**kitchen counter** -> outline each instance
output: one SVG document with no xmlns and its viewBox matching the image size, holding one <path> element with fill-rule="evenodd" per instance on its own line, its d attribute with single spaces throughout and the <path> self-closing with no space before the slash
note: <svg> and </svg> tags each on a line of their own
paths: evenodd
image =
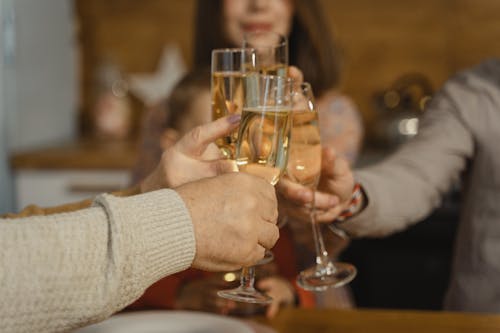
<svg viewBox="0 0 500 333">
<path fill-rule="evenodd" d="M 12 154 L 10 160 L 14 176 L 14 184 L 16 196 L 16 209 L 19 210 L 31 204 L 46 207 L 83 200 L 104 192 L 110 192 L 126 188 L 131 185 L 130 172 L 136 161 L 138 143 L 118 141 L 112 142 L 103 142 L 87 140 L 82 140 Z"/>
<path fill-rule="evenodd" d="M 419 333 L 464 333 L 468 332 L 481 333 L 487 333 L 500 332 L 500 315 L 444 312 L 417 311 L 381 310 L 341 310 L 288 308 L 281 310 L 277 317 L 270 320 L 263 318 L 255 318 L 256 321 L 271 327 L 280 333 L 302 333 L 306 332 L 323 333 L 329 332 L 358 333 L 366 332 L 381 333 L 408 333 L 412 332 Z"/>
<path fill-rule="evenodd" d="M 67 169 L 75 170 L 76 169 L 82 170 L 97 169 L 103 170 L 124 169 L 130 170 L 133 166 L 135 162 L 137 154 L 137 143 L 120 141 L 112 142 L 101 142 L 89 140 L 84 140 L 80 141 L 68 143 L 55 146 L 31 150 L 12 154 L 10 159 L 11 167 L 15 170 L 23 169 L 38 170 Z"/>
</svg>

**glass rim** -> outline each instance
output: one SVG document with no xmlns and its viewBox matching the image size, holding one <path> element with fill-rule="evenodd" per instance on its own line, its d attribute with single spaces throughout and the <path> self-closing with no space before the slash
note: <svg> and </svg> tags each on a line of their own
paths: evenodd
<svg viewBox="0 0 500 333">
<path fill-rule="evenodd" d="M 216 54 L 225 53 L 242 53 L 246 51 L 252 52 L 256 52 L 256 49 L 252 47 L 238 47 L 240 48 L 234 47 L 236 48 L 217 48 L 212 50 L 212 55 Z"/>
<path fill-rule="evenodd" d="M 288 38 L 284 35 L 280 33 L 272 31 L 260 30 L 254 30 L 256 31 L 247 32 L 243 34 L 243 44 L 248 43 L 246 39 L 246 37 L 250 35 L 267 34 L 272 34 L 280 37 L 279 40 L 276 44 L 270 45 L 255 45 L 251 48 L 266 48 L 287 46 L 288 42 Z"/>
</svg>

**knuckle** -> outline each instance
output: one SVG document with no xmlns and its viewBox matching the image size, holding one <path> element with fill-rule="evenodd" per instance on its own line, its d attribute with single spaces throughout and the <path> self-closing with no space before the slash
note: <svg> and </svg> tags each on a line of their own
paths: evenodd
<svg viewBox="0 0 500 333">
<path fill-rule="evenodd" d="M 247 256 L 247 260 L 246 261 L 245 266 L 249 266 L 253 265 L 264 257 L 265 253 L 265 249 L 263 247 L 260 247 L 252 249 L 252 252 Z"/>
<path fill-rule="evenodd" d="M 266 190 L 271 198 L 274 205 L 277 205 L 278 201 L 278 196 L 276 191 L 274 187 L 269 184 Z"/>
<path fill-rule="evenodd" d="M 278 240 L 280 235 L 279 228 L 276 226 L 274 226 L 272 230 L 271 239 L 271 243 L 274 245 Z"/>
<path fill-rule="evenodd" d="M 279 213 L 277 208 L 275 208 L 273 212 L 273 214 L 271 218 L 272 218 L 272 222 L 275 223 L 277 223 L 279 219 Z"/>
<path fill-rule="evenodd" d="M 264 259 L 265 253 L 265 248 L 261 247 L 259 247 L 255 250 L 255 254 L 256 256 L 254 262 L 261 260 L 263 257 Z"/>
<path fill-rule="evenodd" d="M 271 196 L 271 200 L 270 202 L 272 206 L 272 207 L 276 212 L 278 211 L 278 207 L 279 203 L 278 199 L 274 193 L 272 197 Z"/>
</svg>

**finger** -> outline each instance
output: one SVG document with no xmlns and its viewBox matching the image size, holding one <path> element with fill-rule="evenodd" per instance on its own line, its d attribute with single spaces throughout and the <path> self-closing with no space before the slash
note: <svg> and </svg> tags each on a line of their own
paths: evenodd
<svg viewBox="0 0 500 333">
<path fill-rule="evenodd" d="M 276 192 L 273 186 L 266 181 L 261 179 L 258 179 L 264 182 L 261 184 L 263 185 L 260 189 L 259 194 L 261 211 L 262 213 L 262 217 L 264 220 L 273 224 L 277 224 L 278 216 L 279 215 L 278 210 L 278 203 L 277 199 Z"/>
<path fill-rule="evenodd" d="M 266 203 L 270 205 L 269 208 L 273 210 L 277 210 L 277 197 L 275 187 L 262 178 L 258 179 L 263 182 L 262 186 L 260 187 L 261 191 L 262 198 L 264 198 Z"/>
<path fill-rule="evenodd" d="M 210 162 L 216 175 L 220 175 L 231 172 L 237 172 L 238 170 L 234 160 L 221 159 L 223 160 L 221 160 Z"/>
<path fill-rule="evenodd" d="M 315 194 L 314 202 L 317 209 L 321 209 L 325 210 L 333 208 L 339 204 L 339 198 L 335 195 L 323 192 L 318 192 L 318 190 Z"/>
<path fill-rule="evenodd" d="M 194 266 L 192 267 L 207 271 L 216 272 L 225 272 L 236 271 L 242 269 L 243 265 L 241 263 L 241 258 L 240 260 L 235 260 L 238 259 L 239 258 L 234 258 L 236 259 L 232 261 L 212 261 L 209 265 L 201 266 Z M 238 261 L 238 264 L 234 262 Z"/>
<path fill-rule="evenodd" d="M 336 154 L 335 150 L 331 147 L 326 147 L 322 149 L 322 176 L 333 177 L 334 175 L 334 166 L 335 162 Z"/>
<path fill-rule="evenodd" d="M 344 175 L 350 171 L 349 163 L 344 159 L 338 156 L 333 148 L 328 147 L 323 149 L 322 154 L 322 174 L 330 178 L 334 179 Z"/>
<path fill-rule="evenodd" d="M 279 301 L 275 300 L 268 306 L 268 308 L 266 312 L 266 317 L 269 318 L 274 318 L 277 314 L 279 310 L 280 305 Z"/>
<path fill-rule="evenodd" d="M 336 219 L 340 214 L 342 212 L 342 208 L 343 207 L 339 206 L 338 207 L 328 210 L 324 212 L 317 212 L 316 217 L 316 221 L 320 223 L 330 223 Z"/>
<path fill-rule="evenodd" d="M 297 208 L 289 210 L 289 216 L 293 216 L 293 220 L 297 220 L 301 223 L 309 223 L 310 221 L 310 208 L 308 207 L 297 207 Z"/>
<path fill-rule="evenodd" d="M 264 278 L 260 280 L 259 280 L 257 284 L 258 288 L 264 291 L 270 290 L 272 287 L 274 282 L 273 282 L 274 280 L 270 278 Z"/>
<path fill-rule="evenodd" d="M 176 145 L 177 149 L 185 154 L 193 156 L 199 156 L 204 152 L 208 145 L 217 139 L 231 133 L 239 124 L 241 115 L 237 114 L 235 114 L 221 118 L 209 123 L 197 127 L 193 129 L 181 138 Z"/>
<path fill-rule="evenodd" d="M 258 243 L 262 246 L 268 249 L 272 248 L 275 244 L 279 237 L 279 229 L 276 224 L 274 224 L 266 222 L 261 222 L 259 226 L 258 227 Z"/>
<path fill-rule="evenodd" d="M 279 211 L 280 215 L 279 219 L 286 219 L 287 223 L 291 220 L 300 219 L 298 220 L 303 220 L 305 215 L 304 214 L 306 211 L 305 207 L 293 204 L 284 200 L 280 200 Z M 288 218 L 290 217 L 294 217 L 292 219 Z"/>
<path fill-rule="evenodd" d="M 259 198 L 262 198 L 261 202 L 268 203 L 274 206 L 276 199 L 276 192 L 274 187 L 268 181 L 263 178 L 259 176 L 243 172 L 241 172 L 236 176 L 240 178 L 240 183 L 248 184 L 252 184 L 251 186 L 256 189 L 258 194 Z M 266 207 L 271 207 L 270 205 Z"/>
<path fill-rule="evenodd" d="M 280 180 L 276 186 L 276 188 L 284 198 L 293 202 L 300 205 L 304 204 L 309 203 L 313 200 L 313 194 L 311 190 L 301 185 L 296 183 L 285 177 Z"/>
<path fill-rule="evenodd" d="M 259 244 L 257 244 L 248 261 L 244 266 L 247 267 L 257 264 L 258 262 L 264 258 L 266 249 L 262 246 Z"/>
<path fill-rule="evenodd" d="M 209 143 L 206 147 L 205 149 L 200 156 L 202 160 L 206 161 L 210 161 L 222 159 L 224 156 L 219 148 L 213 143 Z"/>
<path fill-rule="evenodd" d="M 255 244 L 252 251 L 248 254 L 245 254 L 245 258 L 243 260 L 239 254 L 239 261 L 237 262 L 241 263 L 241 266 L 246 267 L 254 266 L 255 265 L 261 260 L 264 258 L 266 249 L 262 246 L 259 244 Z M 232 269 L 229 271 L 234 271 L 238 269 Z"/>
<path fill-rule="evenodd" d="M 288 76 L 292 78 L 293 79 L 295 83 L 299 84 L 303 82 L 304 80 L 303 74 L 301 70 L 294 66 L 289 66 L 288 69 Z"/>
</svg>

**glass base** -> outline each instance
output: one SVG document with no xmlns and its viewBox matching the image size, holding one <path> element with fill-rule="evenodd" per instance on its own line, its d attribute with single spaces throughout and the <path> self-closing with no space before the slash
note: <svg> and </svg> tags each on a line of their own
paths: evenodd
<svg viewBox="0 0 500 333">
<path fill-rule="evenodd" d="M 302 289 L 313 291 L 323 291 L 329 288 L 335 288 L 340 287 L 352 281 L 357 273 L 356 268 L 351 264 L 340 262 L 334 262 L 336 263 L 329 262 L 327 266 L 316 265 L 301 272 L 297 278 L 297 283 Z"/>
<path fill-rule="evenodd" d="M 239 302 L 251 303 L 256 304 L 268 304 L 272 303 L 273 299 L 265 294 L 262 293 L 253 288 L 249 289 L 242 288 L 241 286 L 237 288 L 228 290 L 222 290 L 217 292 L 217 295 L 220 297 Z"/>
</svg>

